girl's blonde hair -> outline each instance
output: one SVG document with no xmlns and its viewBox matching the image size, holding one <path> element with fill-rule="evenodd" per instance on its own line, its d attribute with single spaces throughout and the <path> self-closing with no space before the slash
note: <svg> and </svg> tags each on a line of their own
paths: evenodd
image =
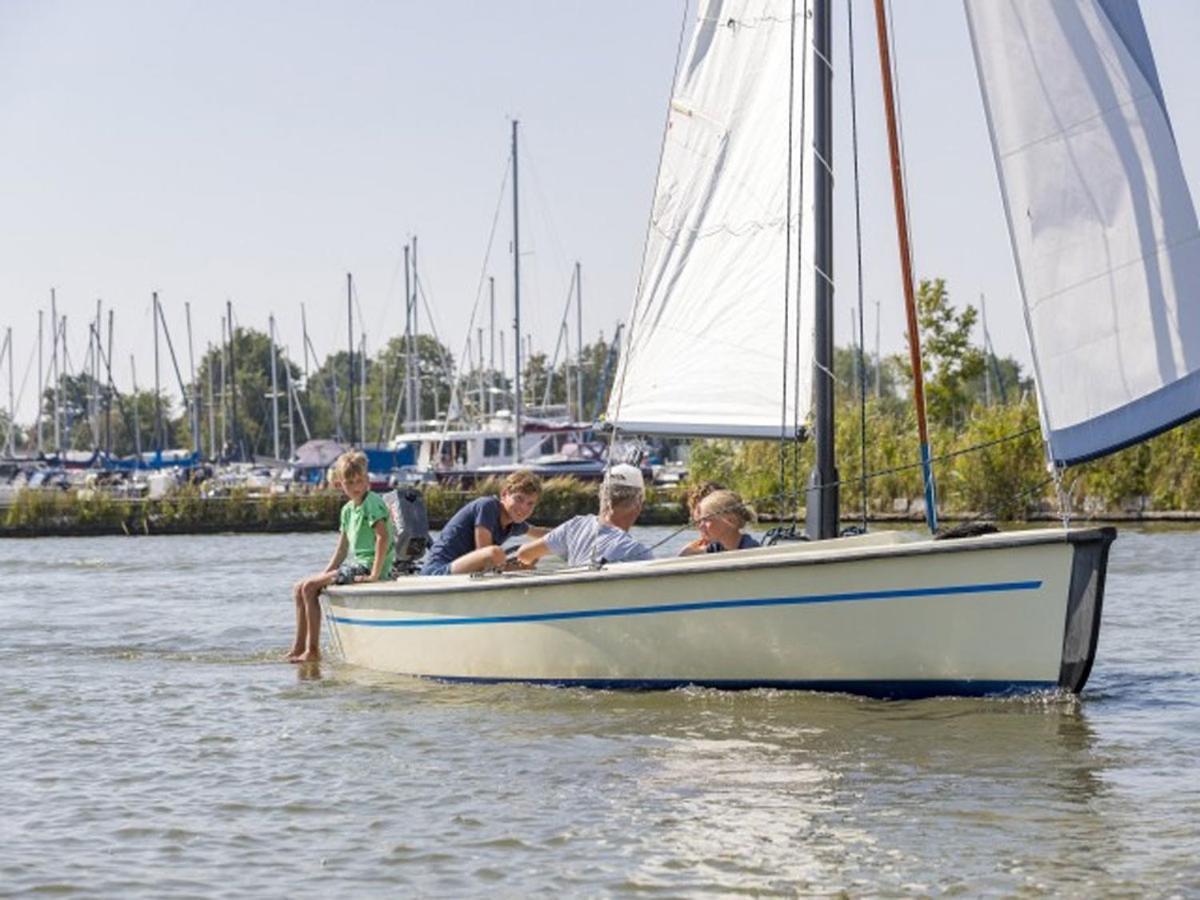
<svg viewBox="0 0 1200 900">
<path fill-rule="evenodd" d="M 358 476 L 366 476 L 368 471 L 368 461 L 366 455 L 360 451 L 352 450 L 344 453 L 339 456 L 330 469 L 330 482 L 335 483 L 344 483 L 347 478 Z"/>
<path fill-rule="evenodd" d="M 725 489 L 717 489 L 700 499 L 697 505 L 697 509 L 704 517 L 730 515 L 737 519 L 739 529 L 758 520 L 756 514 L 752 507 L 746 504 L 736 492 Z"/>
</svg>

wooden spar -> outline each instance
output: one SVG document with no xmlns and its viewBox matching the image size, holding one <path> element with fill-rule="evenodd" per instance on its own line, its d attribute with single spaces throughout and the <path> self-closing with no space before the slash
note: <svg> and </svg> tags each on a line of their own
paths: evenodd
<svg viewBox="0 0 1200 900">
<path fill-rule="evenodd" d="M 890 155 L 893 192 L 905 302 L 910 361 L 914 382 L 914 399 L 918 424 L 921 458 L 924 480 L 926 520 L 932 533 L 937 531 L 936 496 L 928 435 L 919 334 L 914 293 L 914 283 L 906 206 L 900 157 L 887 23 L 883 0 L 874 0 L 883 94 Z"/>
</svg>

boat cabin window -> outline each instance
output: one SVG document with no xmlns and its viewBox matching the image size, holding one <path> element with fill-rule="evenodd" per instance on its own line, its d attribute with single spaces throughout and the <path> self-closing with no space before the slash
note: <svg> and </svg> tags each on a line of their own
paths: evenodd
<svg viewBox="0 0 1200 900">
<path fill-rule="evenodd" d="M 485 458 L 490 457 L 495 457 L 500 455 L 501 445 L 501 438 L 487 438 L 484 442 L 483 454 Z"/>
<path fill-rule="evenodd" d="M 513 439 L 509 438 L 504 438 L 504 455 L 507 457 L 511 457 L 513 454 Z"/>
</svg>

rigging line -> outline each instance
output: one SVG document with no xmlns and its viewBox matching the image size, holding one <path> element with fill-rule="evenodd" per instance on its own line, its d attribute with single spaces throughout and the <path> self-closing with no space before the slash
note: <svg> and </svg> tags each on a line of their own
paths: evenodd
<svg viewBox="0 0 1200 900">
<path fill-rule="evenodd" d="M 691 523 L 688 522 L 675 530 L 657 542 L 647 548 L 651 551 L 653 551 L 691 527 Z"/>
<path fill-rule="evenodd" d="M 994 517 L 1001 504 L 997 502 L 968 519 L 961 521 L 959 527 L 967 526 L 981 521 L 986 517 L 990 516 Z M 1051 476 L 1031 487 L 1015 493 L 1008 498 L 1010 502 L 1024 496 L 1033 494 L 1055 482 L 1055 478 Z M 921 464 L 913 464 L 905 468 L 917 468 Z M 832 483 L 828 486 L 839 485 L 844 483 L 840 481 Z M 780 499 L 768 497 L 764 500 Z M 885 473 L 873 473 L 872 478 L 876 475 Z"/>
<path fill-rule="evenodd" d="M 475 297 L 466 331 L 466 340 L 463 345 L 463 352 L 460 356 L 460 362 L 465 357 L 466 343 L 470 338 L 481 301 L 484 285 L 487 279 L 488 264 L 493 246 L 508 179 L 512 169 L 512 157 L 507 155 L 496 205 L 480 270 Z M 458 386 L 459 374 L 454 372 L 449 402 L 451 406 L 459 402 L 459 390 Z"/>
<path fill-rule="evenodd" d="M 803 52 L 801 71 L 801 147 L 805 146 L 806 136 L 812 145 L 813 155 L 817 156 L 815 135 L 809 133 L 807 125 L 809 58 L 816 53 L 809 27 L 811 16 L 807 0 L 804 1 L 804 21 L 801 45 Z M 793 435 L 800 435 L 799 411 L 800 407 L 801 309 L 798 283 L 797 296 L 797 310 L 795 326 L 795 370 L 793 376 Z M 798 525 L 801 490 L 800 455 L 797 447 L 793 447 L 793 475 L 794 499 L 791 504 L 793 526 Z M 800 161 L 799 182 L 803 189 L 805 182 L 807 153 L 801 153 Z M 802 243 L 805 206 L 802 202 L 799 213 L 798 232 Z M 828 277 L 815 266 L 815 270 L 828 282 Z"/>
<path fill-rule="evenodd" d="M 847 0 L 848 55 L 852 146 L 856 246 L 856 272 L 859 334 L 858 343 L 857 363 L 860 399 L 860 444 L 862 480 L 862 530 L 867 531 L 868 509 L 866 473 L 867 469 L 867 440 L 866 389 L 864 355 L 865 339 L 864 320 L 863 265 L 859 165 L 857 102 L 854 55 L 855 49 L 853 23 L 853 10 L 854 0 Z"/>
<path fill-rule="evenodd" d="M 1041 431 L 1039 426 L 1032 426 L 1018 432 L 978 444 L 932 457 L 929 462 L 944 462 L 960 456 L 1023 437 L 1029 434 Z M 924 467 L 924 462 L 916 462 L 874 471 L 866 475 L 869 480 L 914 469 L 920 469 Z M 839 480 L 821 486 L 839 486 L 846 482 Z"/>
<path fill-rule="evenodd" d="M 680 26 L 671 87 L 663 123 L 659 154 L 656 167 L 657 174 L 647 218 L 646 232 L 643 241 L 643 251 L 639 266 L 638 282 L 635 291 L 635 300 L 625 334 L 624 349 L 619 358 L 619 369 L 614 389 L 610 394 L 610 404 L 613 409 L 613 433 L 610 439 L 610 451 L 616 444 L 618 428 L 616 421 L 619 417 L 627 368 L 633 345 L 634 324 L 638 319 L 639 306 L 643 299 L 646 257 L 653 218 L 654 202 L 662 175 L 662 164 L 670 125 L 671 103 L 675 96 L 679 78 L 684 39 L 688 17 L 688 0 L 682 0 Z M 606 470 L 611 467 L 611 451 L 606 464 Z"/>
<path fill-rule="evenodd" d="M 784 485 L 786 478 L 786 453 L 789 329 L 791 274 L 791 211 L 792 207 L 793 129 L 795 49 L 795 20 L 796 2 L 791 0 L 791 25 L 789 41 L 788 110 L 787 122 L 786 211 L 785 253 L 783 307 L 781 385 L 781 420 L 778 450 L 780 486 Z"/>
</svg>

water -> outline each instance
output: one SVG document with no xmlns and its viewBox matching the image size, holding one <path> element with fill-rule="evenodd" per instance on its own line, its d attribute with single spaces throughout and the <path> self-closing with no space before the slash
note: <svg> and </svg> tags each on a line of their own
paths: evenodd
<svg viewBox="0 0 1200 900">
<path fill-rule="evenodd" d="M 1200 531 L 1124 532 L 1114 547 L 1098 661 L 1084 699 L 875 701 L 804 693 L 684 691 L 636 694 L 514 686 L 451 686 L 373 674 L 328 661 L 315 670 L 276 662 L 291 640 L 289 582 L 326 561 L 331 535 L 157 537 L 0 541 L 0 747 L 0 895 L 47 894 L 133 897 L 487 895 L 969 894 L 1200 895 L 1200 616 L 1197 583 Z"/>
</svg>

